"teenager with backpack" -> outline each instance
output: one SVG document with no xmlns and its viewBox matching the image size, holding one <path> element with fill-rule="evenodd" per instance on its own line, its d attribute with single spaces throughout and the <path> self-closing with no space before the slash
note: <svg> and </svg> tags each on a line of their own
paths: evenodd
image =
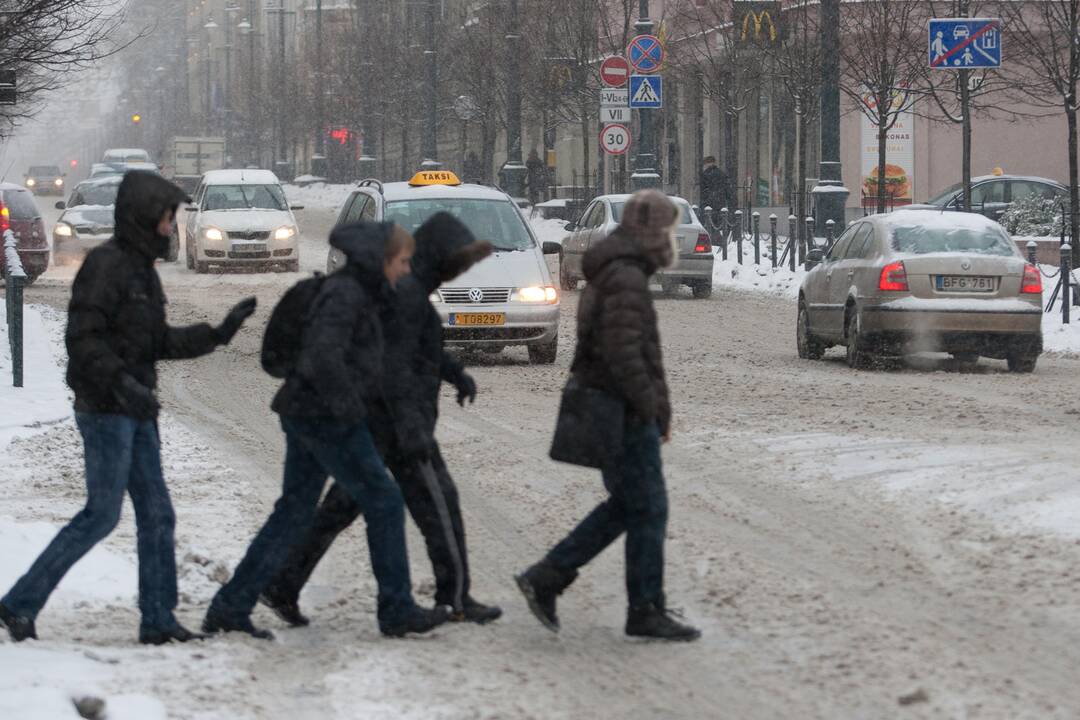
<svg viewBox="0 0 1080 720">
<path fill-rule="evenodd" d="M 673 640 L 695 640 L 699 631 L 674 619 L 666 606 L 663 588 L 663 556 L 668 507 L 661 462 L 661 445 L 671 438 L 671 409 L 662 358 L 657 318 L 649 288 L 650 277 L 659 269 L 671 266 L 676 258 L 673 233 L 679 211 L 663 192 L 648 190 L 636 192 L 626 203 L 620 225 L 606 238 L 589 249 L 582 264 L 588 284 L 581 298 L 578 314 L 578 343 L 552 449 L 553 458 L 601 468 L 609 498 L 598 506 L 538 563 L 515 578 L 533 613 L 548 630 L 559 631 L 555 600 L 576 578 L 578 571 L 625 532 L 626 536 L 626 583 L 629 605 L 625 631 L 628 635 Z M 597 448 L 583 447 L 583 439 L 593 437 L 605 445 L 599 461 L 580 459 L 582 455 L 594 454 Z M 575 398 L 576 407 L 568 407 L 568 398 Z"/>
<path fill-rule="evenodd" d="M 204 323 L 178 328 L 167 324 L 165 294 L 153 263 L 166 256 L 177 207 L 188 198 L 182 190 L 154 173 L 133 170 L 125 175 L 116 194 L 114 237 L 88 254 L 73 282 L 65 340 L 69 357 L 67 381 L 74 392 L 75 420 L 84 442 L 87 497 L 86 506 L 62 529 L 0 603 L 0 620 L 15 641 L 36 638 L 35 618 L 68 570 L 114 529 L 120 518 L 125 494 L 130 495 L 135 513 L 139 567 L 140 642 L 147 645 L 202 638 L 181 626 L 174 615 L 177 599 L 174 529 L 176 519 L 162 472 L 157 419 L 160 407 L 155 395 L 157 361 L 196 358 L 228 344 L 257 306 L 254 297 L 237 304 L 217 328 Z"/>
<path fill-rule="evenodd" d="M 394 284 L 409 273 L 409 264 L 415 245 L 412 236 L 392 223 L 361 222 L 340 227 L 331 234 L 330 245 L 344 253 L 347 261 L 342 269 L 329 276 L 305 281 L 288 293 L 281 303 L 295 307 L 298 300 L 309 299 L 295 347 L 273 339 L 263 344 L 276 348 L 274 370 L 286 372 L 285 382 L 271 403 L 286 434 L 286 454 L 282 495 L 230 579 L 213 598 L 202 626 L 205 632 L 238 631 L 269 640 L 273 634 L 252 624 L 249 613 L 296 543 L 309 531 L 327 478 L 332 475 L 364 514 L 372 568 L 378 583 L 378 620 L 380 631 L 388 636 L 428 632 L 446 620 L 445 609 L 426 610 L 417 606 L 412 597 L 404 524 L 404 505 L 400 489 L 386 471 L 371 434 L 372 408 L 382 393 L 384 339 L 380 311 L 388 301 Z M 272 317 L 268 333 L 282 325 Z"/>
<path fill-rule="evenodd" d="M 451 607 L 451 620 L 484 623 L 500 618 L 502 609 L 477 602 L 471 595 L 464 524 L 457 491 L 434 436 L 441 382 L 455 385 L 459 405 L 475 399 L 477 386 L 458 360 L 444 352 L 442 321 L 429 299 L 442 283 L 452 280 L 492 252 L 490 243 L 477 241 L 465 225 L 446 212 L 435 214 L 416 231 L 416 251 L 412 261 L 412 273 L 399 282 L 386 321 L 385 406 L 375 405 L 371 426 L 378 447 L 402 490 L 408 510 L 422 532 L 435 575 L 435 604 Z M 361 509 L 344 487 L 335 483 L 320 506 L 311 532 L 294 548 L 281 571 L 262 595 L 262 601 L 293 627 L 309 624 L 298 605 L 300 592 L 333 540 L 359 516 Z"/>
</svg>

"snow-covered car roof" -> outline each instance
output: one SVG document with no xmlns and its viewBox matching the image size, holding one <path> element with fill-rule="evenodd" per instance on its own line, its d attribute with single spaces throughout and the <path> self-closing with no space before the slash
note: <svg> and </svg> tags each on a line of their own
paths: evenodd
<svg viewBox="0 0 1080 720">
<path fill-rule="evenodd" d="M 27 188 L 22 185 L 13 183 L 5 182 L 0 182 L 0 191 L 18 191 L 31 192 Z"/>
<path fill-rule="evenodd" d="M 1000 232 L 1005 232 L 997 222 L 979 214 L 925 209 L 910 209 L 899 207 L 892 212 L 871 215 L 864 219 L 877 223 L 885 229 L 915 226 L 937 229 L 964 229 L 976 231 L 996 230 Z"/>
<path fill-rule="evenodd" d="M 77 184 L 76 189 L 83 186 L 95 186 L 117 184 L 117 185 L 121 182 L 123 178 L 122 174 L 112 174 L 95 177 L 92 177 Z"/>
<path fill-rule="evenodd" d="M 624 193 L 622 194 L 610 194 L 599 196 L 594 199 L 602 199 L 617 202 L 627 202 L 633 195 L 629 193 Z M 680 196 L 668 194 L 670 199 L 691 205 L 689 201 Z"/>
<path fill-rule="evenodd" d="M 392 202 L 411 199 L 449 198 L 466 199 L 509 200 L 508 196 L 500 190 L 493 187 L 475 184 L 464 183 L 460 185 L 435 185 L 413 186 L 406 182 L 393 182 L 383 185 L 383 197 L 388 202 Z"/>
<path fill-rule="evenodd" d="M 208 171 L 203 176 L 203 182 L 209 185 L 275 185 L 279 184 L 278 178 L 272 171 L 263 169 L 227 169 Z"/>
</svg>

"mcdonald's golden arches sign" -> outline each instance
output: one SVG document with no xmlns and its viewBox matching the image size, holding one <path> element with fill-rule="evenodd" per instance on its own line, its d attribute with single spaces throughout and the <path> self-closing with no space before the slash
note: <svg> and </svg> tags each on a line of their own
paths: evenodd
<svg viewBox="0 0 1080 720">
<path fill-rule="evenodd" d="M 780 2 L 763 2 L 759 0 L 734 0 L 735 18 L 734 28 L 739 42 L 761 44 L 769 44 L 778 42 L 782 40 L 782 19 Z"/>
</svg>

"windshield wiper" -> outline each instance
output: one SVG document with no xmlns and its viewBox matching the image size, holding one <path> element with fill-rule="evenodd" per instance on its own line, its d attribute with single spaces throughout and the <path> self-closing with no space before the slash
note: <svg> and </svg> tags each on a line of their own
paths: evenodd
<svg viewBox="0 0 1080 720">
<path fill-rule="evenodd" d="M 493 251 L 498 252 L 517 252 L 526 250 L 525 248 L 513 247 L 506 247 L 495 245 L 493 245 Z"/>
</svg>

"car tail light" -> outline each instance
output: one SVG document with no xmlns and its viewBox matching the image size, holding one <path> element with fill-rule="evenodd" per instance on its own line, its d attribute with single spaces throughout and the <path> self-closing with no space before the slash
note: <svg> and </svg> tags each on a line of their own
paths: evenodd
<svg viewBox="0 0 1080 720">
<path fill-rule="evenodd" d="M 908 291 L 909 287 L 905 267 L 903 262 L 896 262 L 886 265 L 881 271 L 879 283 L 879 289 L 883 291 Z"/>
<path fill-rule="evenodd" d="M 698 236 L 694 251 L 696 253 L 707 253 L 711 252 L 711 239 L 707 233 L 702 233 Z"/>
<path fill-rule="evenodd" d="M 10 212 L 7 206 L 0 202 L 0 232 L 5 232 L 11 229 L 10 218 Z"/>
<path fill-rule="evenodd" d="M 1043 289 L 1042 286 L 1041 272 L 1037 267 L 1031 264 L 1025 264 L 1021 293 L 1026 294 L 1041 294 Z"/>
</svg>

